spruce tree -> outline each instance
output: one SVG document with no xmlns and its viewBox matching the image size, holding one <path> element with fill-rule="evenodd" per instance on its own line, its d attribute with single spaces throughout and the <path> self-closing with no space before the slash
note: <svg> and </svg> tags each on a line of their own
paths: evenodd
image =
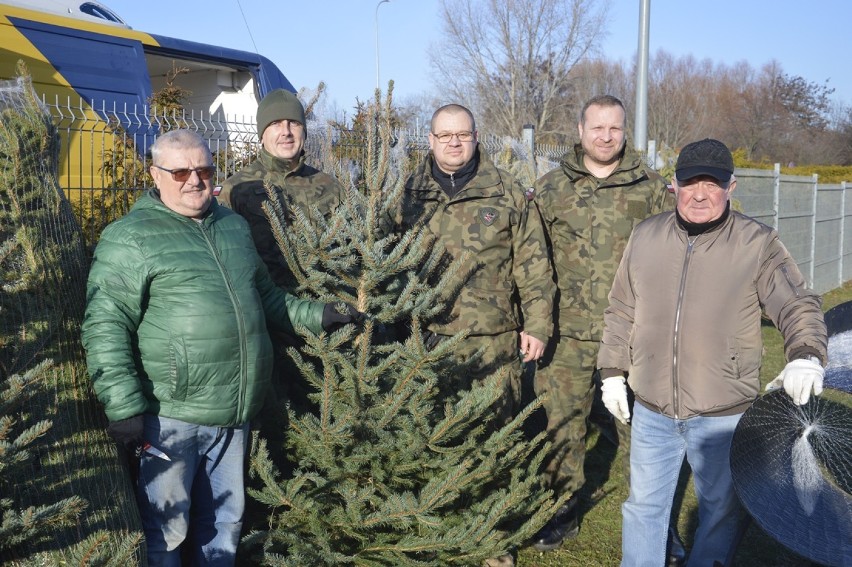
<svg viewBox="0 0 852 567">
<path fill-rule="evenodd" d="M 54 277 L 64 278 L 67 259 L 62 243 L 43 239 L 43 228 L 62 220 L 54 217 L 55 205 L 44 192 L 34 188 L 41 180 L 36 173 L 43 167 L 42 158 L 57 149 L 58 139 L 47 135 L 40 109 L 28 113 L 17 97 L 30 85 L 15 81 L 0 92 L 0 234 L 0 393 L 0 557 L 14 554 L 15 549 L 44 537 L 62 526 L 72 525 L 85 507 L 85 503 L 78 495 L 45 503 L 34 503 L 18 491 L 21 480 L 29 477 L 39 443 L 52 427 L 53 422 L 33 410 L 29 403 L 46 393 L 46 383 L 53 363 L 43 353 L 63 310 L 56 290 L 43 285 Z"/>
<path fill-rule="evenodd" d="M 248 493 L 271 508 L 267 530 L 247 535 L 246 545 L 262 543 L 264 564 L 296 566 L 348 565 L 371 566 L 479 565 L 484 559 L 500 555 L 534 534 L 553 514 L 560 503 L 541 486 L 538 471 L 546 447 L 541 436 L 527 440 L 522 429 L 523 422 L 541 403 L 536 400 L 508 424 L 491 423 L 491 406 L 503 392 L 498 374 L 466 391 L 458 391 L 456 381 L 475 360 L 456 360 L 451 356 L 463 333 L 428 349 L 424 340 L 423 324 L 442 313 L 469 273 L 469 258 L 450 259 L 422 226 L 399 236 L 386 236 L 385 225 L 402 194 L 405 174 L 404 140 L 395 140 L 391 133 L 392 95 L 382 101 L 377 91 L 366 145 L 363 187 L 349 189 L 343 206 L 328 220 L 315 211 L 292 211 L 289 224 L 272 189 L 267 211 L 280 246 L 300 284 L 298 295 L 347 303 L 369 315 L 363 326 L 348 326 L 330 334 L 313 335 L 302 329 L 306 345 L 301 352 L 290 349 L 304 379 L 312 389 L 316 412 L 288 415 L 287 448 L 295 470 L 285 478 L 274 464 L 262 438 L 251 456 L 251 471 L 260 481 L 260 487 Z M 404 327 L 402 334 L 387 331 Z"/>
<path fill-rule="evenodd" d="M 79 226 L 57 179 L 60 138 L 56 126 L 37 98 L 25 69 L 19 66 L 19 80 L 0 83 L 0 516 L 0 562 L 4 565 L 128 565 L 142 560 L 141 532 L 130 486 L 113 444 L 104 433 L 105 420 L 86 375 L 79 329 L 85 304 L 85 278 L 88 259 Z"/>
<path fill-rule="evenodd" d="M 0 384 L 0 496 L 0 550 L 10 550 L 48 534 L 58 526 L 71 525 L 86 506 L 84 501 L 75 495 L 54 503 L 34 506 L 18 509 L 13 499 L 8 497 L 12 492 L 10 484 L 26 473 L 26 467 L 32 460 L 33 456 L 29 448 L 53 426 L 51 420 L 40 420 L 30 425 L 24 418 L 26 414 L 22 410 L 24 403 L 42 388 L 46 370 L 52 363 L 46 360 L 22 374 L 12 375 Z M 8 242 L 0 247 L 0 258 L 13 247 Z"/>
</svg>

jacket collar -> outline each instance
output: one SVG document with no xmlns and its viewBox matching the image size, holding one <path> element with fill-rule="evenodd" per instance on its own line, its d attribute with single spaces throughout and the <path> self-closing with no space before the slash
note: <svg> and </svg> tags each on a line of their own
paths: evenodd
<svg viewBox="0 0 852 567">
<path fill-rule="evenodd" d="M 621 158 L 616 168 L 607 178 L 601 187 L 612 185 L 623 185 L 627 182 L 637 181 L 648 177 L 640 155 L 633 149 L 625 145 Z M 577 143 L 574 148 L 563 156 L 560 165 L 567 176 L 573 183 L 581 179 L 594 177 L 587 169 L 583 160 L 585 153 L 581 144 Z"/>
<path fill-rule="evenodd" d="M 299 159 L 287 160 L 275 157 L 262 147 L 259 152 L 258 159 L 267 171 L 287 175 L 296 174 L 304 167 L 305 161 L 305 153 L 303 149 L 298 158 Z"/>
<path fill-rule="evenodd" d="M 731 212 L 731 204 L 728 200 L 725 210 L 719 218 L 705 223 L 692 223 L 682 218 L 676 208 L 675 211 L 675 215 L 679 226 L 686 231 L 688 236 L 695 236 L 709 232 L 714 230 L 725 223 L 729 217 Z"/>
<path fill-rule="evenodd" d="M 479 165 L 475 174 L 470 180 L 452 199 L 448 198 L 432 175 L 434 160 L 431 150 L 414 173 L 407 187 L 418 199 L 427 200 L 444 200 L 452 202 L 474 198 L 497 197 L 504 195 L 506 190 L 504 186 L 502 174 L 485 153 L 477 146 L 476 150 L 478 157 Z"/>
</svg>

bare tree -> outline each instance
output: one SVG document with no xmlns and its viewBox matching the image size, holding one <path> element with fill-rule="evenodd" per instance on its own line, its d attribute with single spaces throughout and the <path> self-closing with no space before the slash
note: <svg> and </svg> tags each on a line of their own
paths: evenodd
<svg viewBox="0 0 852 567">
<path fill-rule="evenodd" d="M 831 113 L 831 128 L 835 135 L 833 142 L 833 148 L 836 152 L 836 157 L 832 163 L 843 165 L 852 165 L 852 107 L 839 102 L 834 104 Z"/>
<path fill-rule="evenodd" d="M 564 124 L 554 124 L 553 118 L 571 98 L 570 71 L 577 62 L 592 53 L 603 35 L 609 0 L 441 0 L 444 25 L 443 40 L 431 50 L 431 63 L 439 81 L 440 90 L 455 101 L 465 101 L 477 110 L 478 120 L 494 131 L 517 135 L 526 123 L 534 124 L 540 134 L 545 134 L 557 127 L 564 128 Z"/>
<path fill-rule="evenodd" d="M 731 146 L 744 148 L 749 158 L 756 161 L 769 160 L 784 163 L 821 163 L 825 157 L 817 147 L 828 131 L 831 107 L 829 97 L 833 91 L 828 85 L 811 82 L 801 77 L 785 74 L 778 61 L 771 61 L 755 73 L 746 63 L 735 69 L 723 80 L 719 82 L 717 92 L 721 111 L 719 115 L 726 130 L 725 134 Z"/>
<path fill-rule="evenodd" d="M 712 81 L 718 74 L 709 58 L 698 62 L 691 56 L 676 58 L 662 50 L 656 53 L 650 63 L 649 91 L 648 95 L 649 105 L 648 126 L 649 138 L 656 140 L 659 148 L 665 146 L 676 149 L 699 137 L 706 136 L 712 124 L 715 105 L 715 88 Z"/>
</svg>

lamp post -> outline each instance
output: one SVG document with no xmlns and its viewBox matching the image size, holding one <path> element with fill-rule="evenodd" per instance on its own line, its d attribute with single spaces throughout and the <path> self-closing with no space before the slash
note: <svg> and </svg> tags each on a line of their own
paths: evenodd
<svg viewBox="0 0 852 567">
<path fill-rule="evenodd" d="M 640 0 L 639 38 L 637 56 L 637 80 L 634 137 L 634 148 L 644 154 L 647 150 L 647 105 L 649 43 L 650 17 L 650 0 Z"/>
<path fill-rule="evenodd" d="M 379 40 L 378 17 L 378 12 L 379 8 L 382 4 L 391 1 L 389 0 L 381 0 L 376 4 L 375 15 L 375 24 L 376 58 L 376 89 L 378 90 L 380 87 L 380 75 L 379 52 Z"/>
</svg>

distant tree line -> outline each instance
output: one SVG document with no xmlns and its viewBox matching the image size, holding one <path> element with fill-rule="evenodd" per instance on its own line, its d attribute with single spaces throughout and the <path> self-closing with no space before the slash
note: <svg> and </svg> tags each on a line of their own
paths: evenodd
<svg viewBox="0 0 852 567">
<path fill-rule="evenodd" d="M 439 46 L 430 47 L 437 97 L 421 97 L 398 109 L 401 121 L 425 124 L 436 106 L 453 100 L 468 104 L 475 112 L 479 131 L 519 136 L 524 124 L 534 124 L 538 143 L 575 143 L 577 136 L 578 112 L 586 99 L 605 92 L 621 98 L 630 110 L 635 99 L 635 62 L 608 61 L 604 42 L 609 2 L 597 0 L 441 0 L 443 28 Z M 745 160 L 755 163 L 780 163 L 784 166 L 832 164 L 852 166 L 852 106 L 831 100 L 834 90 L 827 81 L 820 83 L 786 73 L 779 61 L 770 61 L 757 70 L 745 61 L 727 64 L 685 56 L 678 57 L 659 49 L 649 61 L 648 140 L 655 140 L 658 148 L 675 150 L 696 138 L 716 137 L 740 152 Z"/>
</svg>

